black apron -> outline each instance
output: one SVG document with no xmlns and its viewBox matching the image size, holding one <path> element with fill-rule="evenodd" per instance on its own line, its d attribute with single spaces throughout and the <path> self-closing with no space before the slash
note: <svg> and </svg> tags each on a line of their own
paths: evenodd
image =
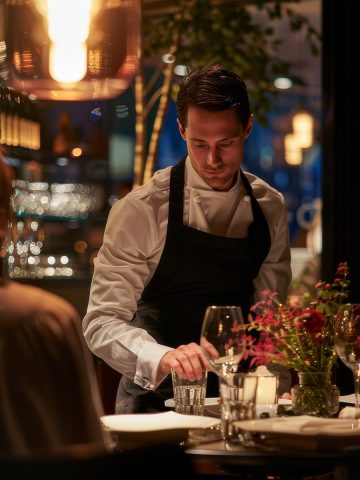
<svg viewBox="0 0 360 480">
<path fill-rule="evenodd" d="M 171 169 L 168 224 L 166 240 L 158 266 L 150 282 L 144 290 L 132 325 L 145 329 L 160 344 L 175 348 L 180 345 L 192 342 L 199 343 L 203 316 L 208 305 L 241 305 L 246 320 L 250 307 L 250 301 L 254 290 L 253 281 L 269 251 L 271 243 L 269 229 L 264 215 L 254 195 L 251 187 L 244 173 L 240 170 L 241 179 L 250 198 L 254 220 L 248 229 L 248 238 L 231 238 L 215 235 L 192 228 L 183 224 L 185 158 L 180 163 Z M 165 411 L 164 401 L 173 396 L 171 374 L 159 386 L 156 391 L 145 390 L 126 377 L 122 377 L 119 387 L 118 396 L 128 396 L 125 411 L 119 413 Z M 218 380 L 215 374 L 210 372 L 208 378 L 207 396 L 218 396 Z"/>
</svg>

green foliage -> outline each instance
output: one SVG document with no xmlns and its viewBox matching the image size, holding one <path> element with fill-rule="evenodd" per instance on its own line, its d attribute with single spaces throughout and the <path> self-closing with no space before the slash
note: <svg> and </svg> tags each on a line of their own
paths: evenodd
<svg viewBox="0 0 360 480">
<path fill-rule="evenodd" d="M 143 54 L 145 58 L 166 53 L 175 47 L 176 63 L 185 65 L 192 70 L 208 64 L 222 64 L 235 71 L 246 81 L 254 113 L 259 121 L 264 122 L 266 114 L 271 107 L 272 80 L 279 75 L 290 77 L 294 83 L 302 84 L 302 79 L 294 75 L 291 68 L 292 64 L 282 59 L 278 53 L 281 42 L 274 34 L 276 21 L 287 18 L 290 30 L 295 32 L 304 31 L 312 53 L 316 55 L 319 51 L 320 37 L 307 18 L 293 10 L 291 4 L 301 3 L 300 0 L 287 1 L 279 0 L 274 1 L 256 0 L 251 1 L 237 0 L 181 0 L 168 13 L 164 12 L 153 16 L 143 14 Z"/>
</svg>

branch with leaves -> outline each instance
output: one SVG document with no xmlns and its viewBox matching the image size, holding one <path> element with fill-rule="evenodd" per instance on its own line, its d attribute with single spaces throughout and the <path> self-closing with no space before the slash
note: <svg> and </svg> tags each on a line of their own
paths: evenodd
<svg viewBox="0 0 360 480">
<path fill-rule="evenodd" d="M 312 54 L 319 53 L 320 38 L 319 34 L 306 17 L 296 12 L 291 4 L 300 4 L 301 0 L 286 1 L 278 0 L 270 2 L 265 0 L 242 1 L 238 0 L 183 0 L 177 3 L 143 1 L 142 46 L 140 64 L 135 80 L 136 129 L 136 139 L 134 169 L 134 186 L 141 184 L 152 176 L 155 169 L 160 135 L 164 125 L 166 113 L 171 97 L 176 98 L 177 79 L 174 73 L 175 63 L 184 65 L 191 70 L 207 65 L 222 64 L 239 74 L 247 83 L 253 111 L 258 121 L 265 124 L 266 116 L 270 109 L 273 92 L 272 81 L 277 76 L 288 76 L 294 83 L 302 84 L 302 79 L 292 73 L 291 64 L 279 57 L 278 52 L 281 42 L 275 35 L 275 21 L 286 18 L 292 32 L 304 32 Z M 156 59 L 157 66 L 154 74 L 147 83 L 146 78 L 146 67 L 149 59 Z M 170 63 L 163 63 L 161 57 L 165 54 L 170 54 L 174 61 Z M 164 3 L 163 8 L 151 9 L 160 3 Z M 146 136 L 150 130 L 150 140 Z M 148 123 L 152 116 L 150 129 Z"/>
</svg>

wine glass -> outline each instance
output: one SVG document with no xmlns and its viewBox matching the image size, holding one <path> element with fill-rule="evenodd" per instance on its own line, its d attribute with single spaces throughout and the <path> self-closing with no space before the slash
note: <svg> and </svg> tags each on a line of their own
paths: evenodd
<svg viewBox="0 0 360 480">
<path fill-rule="evenodd" d="M 244 342 L 245 326 L 241 307 L 237 306 L 208 306 L 205 313 L 202 326 L 200 341 L 201 347 L 211 367 L 217 375 L 224 375 L 236 372 L 239 361 L 240 363 L 245 346 Z"/>
<path fill-rule="evenodd" d="M 349 303 L 342 306 L 335 319 L 335 348 L 338 355 L 341 360 L 346 366 L 352 370 L 354 381 L 355 403 L 355 414 L 357 418 L 360 414 L 360 304 L 354 303 Z"/>
</svg>

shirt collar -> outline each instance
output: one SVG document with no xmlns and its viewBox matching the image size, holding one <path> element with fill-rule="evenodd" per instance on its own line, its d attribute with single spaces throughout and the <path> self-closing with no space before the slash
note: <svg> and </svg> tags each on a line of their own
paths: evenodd
<svg viewBox="0 0 360 480">
<path fill-rule="evenodd" d="M 191 161 L 187 155 L 185 166 L 185 181 L 186 185 L 192 188 L 197 188 L 195 189 L 211 192 L 215 192 L 200 176 L 195 170 L 192 165 Z M 226 192 L 220 192 L 223 193 L 231 192 L 236 189 L 242 184 L 240 175 L 240 171 L 238 171 L 237 178 L 236 182 L 232 188 Z"/>
</svg>

